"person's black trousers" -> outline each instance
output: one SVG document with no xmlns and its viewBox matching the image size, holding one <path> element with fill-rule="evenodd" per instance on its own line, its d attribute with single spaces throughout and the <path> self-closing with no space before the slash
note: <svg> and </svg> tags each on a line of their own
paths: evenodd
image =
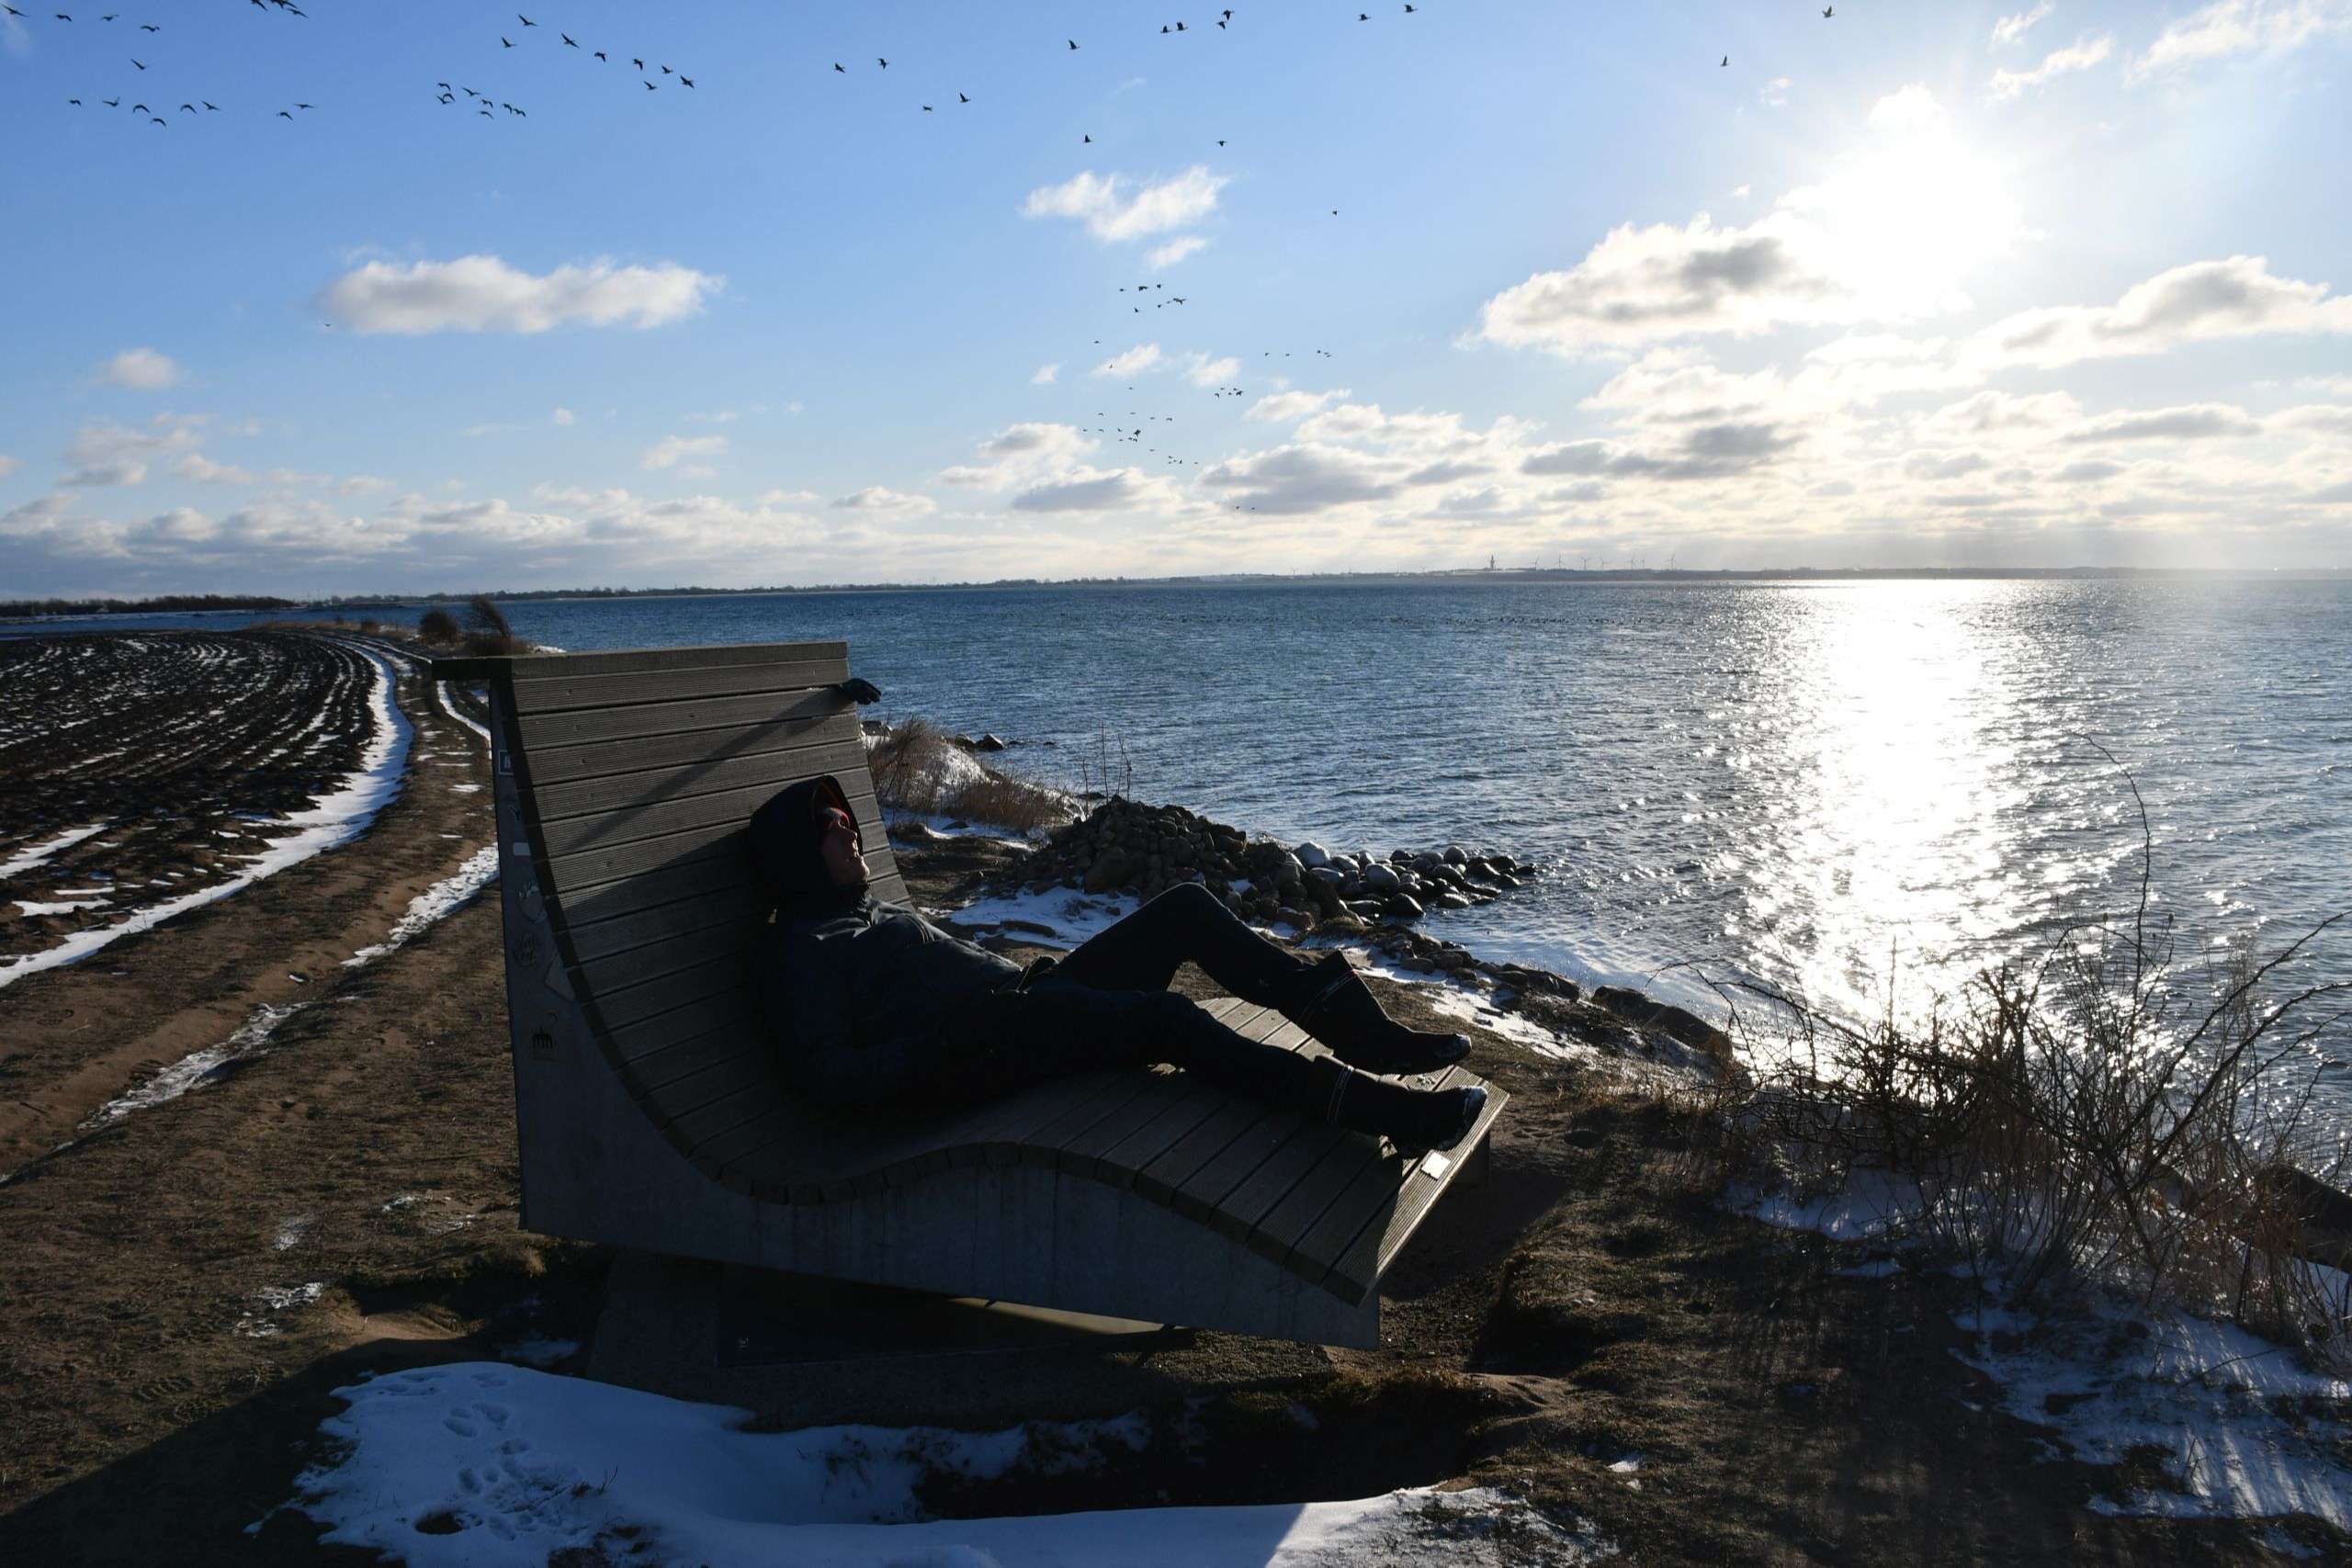
<svg viewBox="0 0 2352 1568">
<path fill-rule="evenodd" d="M 1168 890 L 1082 944 L 1024 988 L 979 997 L 943 1048 L 932 1097 L 966 1104 L 997 1098 L 1038 1082 L 1101 1067 L 1165 1062 L 1177 1064 L 1226 1089 L 1295 1109 L 1312 1110 L 1329 1091 L 1329 1072 L 1287 1050 L 1243 1038 L 1190 998 L 1165 989 L 1182 962 L 1194 962 L 1226 990 L 1246 1000 L 1272 1007 L 1287 1001 L 1306 964 L 1248 927 L 1201 884 L 1185 884 Z"/>
</svg>

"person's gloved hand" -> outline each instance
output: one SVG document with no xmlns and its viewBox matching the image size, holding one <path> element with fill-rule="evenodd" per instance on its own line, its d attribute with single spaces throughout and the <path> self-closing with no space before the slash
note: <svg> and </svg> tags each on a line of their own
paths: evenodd
<svg viewBox="0 0 2352 1568">
<path fill-rule="evenodd" d="M 866 705 L 878 701 L 881 695 L 879 690 L 870 682 L 859 677 L 852 677 L 835 684 L 834 689 L 854 704 Z"/>
</svg>

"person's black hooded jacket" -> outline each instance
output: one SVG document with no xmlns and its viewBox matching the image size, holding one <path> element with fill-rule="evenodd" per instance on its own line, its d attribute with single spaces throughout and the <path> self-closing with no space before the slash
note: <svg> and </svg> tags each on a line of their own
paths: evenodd
<svg viewBox="0 0 2352 1568">
<path fill-rule="evenodd" d="M 901 904 L 876 899 L 864 886 L 845 887 L 833 884 L 821 857 L 824 807 L 851 810 L 838 781 L 829 774 L 788 786 L 758 808 L 749 824 L 749 852 L 757 885 L 776 910 L 773 923 L 759 929 L 752 948 L 754 987 L 781 1067 L 814 1089 L 842 1080 L 842 1054 L 930 1052 L 950 1027 L 957 1007 L 978 995 L 1016 985 L 1024 972 L 1012 961 L 953 936 Z"/>
</svg>

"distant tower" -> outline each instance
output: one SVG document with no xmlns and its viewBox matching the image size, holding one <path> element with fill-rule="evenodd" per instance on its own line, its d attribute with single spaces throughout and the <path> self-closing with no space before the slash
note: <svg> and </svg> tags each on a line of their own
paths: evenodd
<svg viewBox="0 0 2352 1568">
<path fill-rule="evenodd" d="M 1490 571 L 1495 569 L 1495 558 L 1494 555 L 1490 553 L 1487 570 Z"/>
</svg>

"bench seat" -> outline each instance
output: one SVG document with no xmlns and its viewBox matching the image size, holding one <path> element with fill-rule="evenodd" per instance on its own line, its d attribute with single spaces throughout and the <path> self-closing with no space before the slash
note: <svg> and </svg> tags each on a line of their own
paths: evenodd
<svg viewBox="0 0 2352 1568">
<path fill-rule="evenodd" d="M 849 674 L 845 644 L 813 642 L 435 661 L 435 678 L 486 684 L 492 695 L 494 774 L 526 1227 L 548 1234 L 692 1257 L 1070 1310 L 1327 1343 L 1376 1345 L 1379 1280 L 1506 1103 L 1498 1090 L 1471 1137 L 1453 1152 L 1408 1159 L 1379 1140 L 1278 1111 L 1168 1068 L 1079 1074 L 967 1111 L 851 1118 L 798 1101 L 772 1063 L 752 1011 L 748 953 L 758 920 L 741 836 L 752 809 L 786 784 L 830 772 L 850 794 L 876 897 L 904 902 L 908 893 L 887 841 L 854 708 L 832 687 Z M 1241 1032 L 1295 1052 L 1324 1049 L 1271 1010 L 1225 998 L 1211 1009 Z M 1478 1083 L 1457 1067 L 1424 1082 Z"/>
</svg>

